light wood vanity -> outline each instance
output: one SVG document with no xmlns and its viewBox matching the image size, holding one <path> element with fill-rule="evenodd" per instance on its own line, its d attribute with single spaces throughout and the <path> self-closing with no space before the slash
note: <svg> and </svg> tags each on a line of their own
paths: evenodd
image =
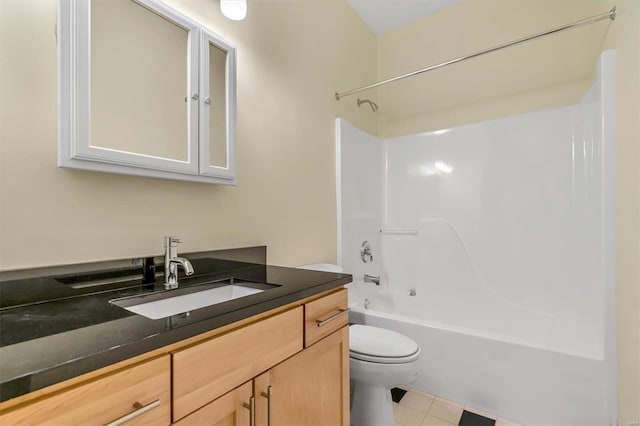
<svg viewBox="0 0 640 426">
<path fill-rule="evenodd" d="M 307 425 L 330 426 L 349 426 L 349 377 L 347 291 L 342 288 L 301 300 L 110 366 L 19 397 L 0 404 L 0 425 L 100 425 L 113 424 L 193 425 L 302 426 Z"/>
</svg>

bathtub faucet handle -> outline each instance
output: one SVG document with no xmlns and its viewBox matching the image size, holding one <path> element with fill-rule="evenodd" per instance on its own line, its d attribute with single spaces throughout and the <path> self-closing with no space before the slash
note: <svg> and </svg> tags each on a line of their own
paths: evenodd
<svg viewBox="0 0 640 426">
<path fill-rule="evenodd" d="M 366 274 L 364 276 L 364 282 L 367 283 L 373 283 L 379 286 L 380 284 L 380 276 L 374 276 Z"/>
<path fill-rule="evenodd" d="M 368 241 L 364 241 L 361 245 L 360 252 L 361 258 L 364 263 L 371 262 L 373 262 L 373 257 L 372 252 L 371 245 Z"/>
</svg>

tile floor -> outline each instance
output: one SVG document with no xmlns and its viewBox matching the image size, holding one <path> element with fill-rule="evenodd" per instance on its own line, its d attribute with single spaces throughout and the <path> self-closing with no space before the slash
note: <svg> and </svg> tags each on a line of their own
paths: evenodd
<svg viewBox="0 0 640 426">
<path fill-rule="evenodd" d="M 402 388 L 407 391 L 398 402 L 394 402 L 394 414 L 395 426 L 514 426 L 523 426 L 515 422 L 469 407 L 412 389 Z M 394 400 L 398 399 L 399 395 L 395 394 Z"/>
</svg>

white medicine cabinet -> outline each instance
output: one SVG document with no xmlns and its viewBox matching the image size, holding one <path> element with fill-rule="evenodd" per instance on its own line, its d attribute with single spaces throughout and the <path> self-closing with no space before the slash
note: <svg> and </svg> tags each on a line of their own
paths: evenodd
<svg viewBox="0 0 640 426">
<path fill-rule="evenodd" d="M 232 185 L 236 184 L 235 167 L 236 77 L 236 50 L 234 45 L 158 0 L 59 0 L 58 23 L 59 109 L 58 166 L 87 170 Z"/>
</svg>

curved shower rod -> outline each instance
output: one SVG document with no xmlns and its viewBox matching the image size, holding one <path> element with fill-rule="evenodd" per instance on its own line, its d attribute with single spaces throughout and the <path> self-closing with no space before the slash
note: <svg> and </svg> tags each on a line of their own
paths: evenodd
<svg viewBox="0 0 640 426">
<path fill-rule="evenodd" d="M 366 90 L 420 74 L 452 64 L 476 57 L 512 46 L 521 43 L 569 29 L 600 21 L 606 19 L 615 20 L 616 14 L 616 7 L 614 6 L 610 11 L 551 29 L 504 43 L 487 49 L 482 50 L 425 68 L 378 82 L 340 93 L 335 93 L 336 100 L 340 100 L 343 97 L 348 96 Z"/>
</svg>

